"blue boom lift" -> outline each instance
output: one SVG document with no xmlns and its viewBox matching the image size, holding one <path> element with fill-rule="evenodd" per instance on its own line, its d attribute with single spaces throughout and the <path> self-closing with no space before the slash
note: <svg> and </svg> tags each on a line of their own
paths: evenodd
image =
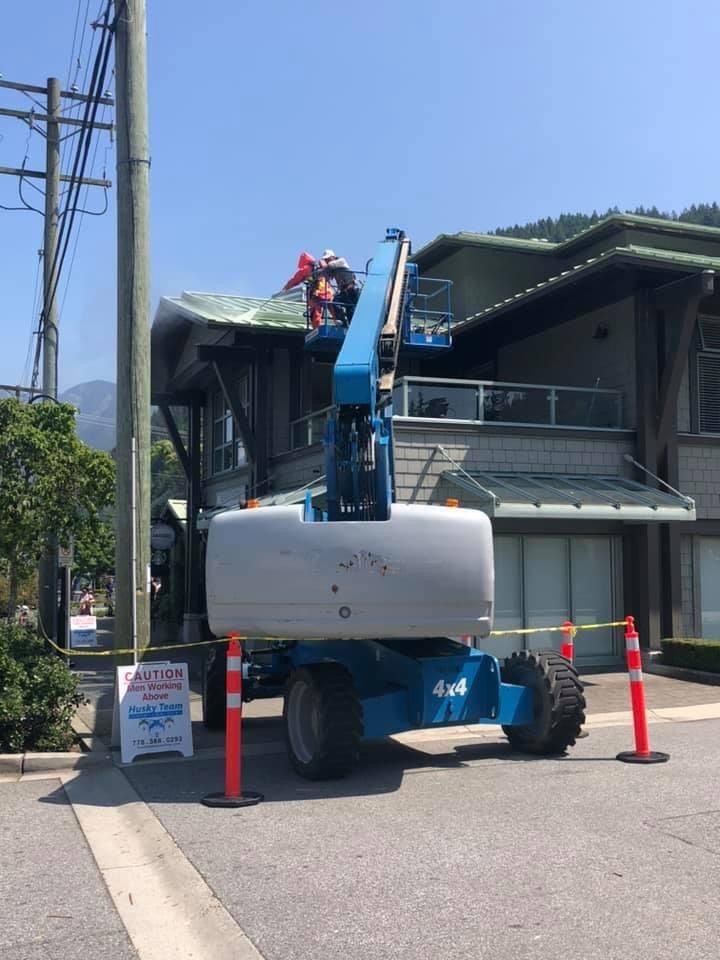
<svg viewBox="0 0 720 960">
<path fill-rule="evenodd" d="M 206 573 L 209 628 L 219 637 L 235 631 L 246 637 L 268 637 L 245 645 L 244 699 L 284 695 L 284 722 L 289 757 L 298 774 L 319 780 L 348 773 L 358 758 L 362 739 L 379 738 L 413 729 L 476 723 L 501 724 L 512 746 L 524 752 L 558 755 L 574 744 L 584 721 L 584 692 L 573 665 L 555 651 L 516 651 L 501 665 L 495 657 L 453 638 L 468 634 L 479 638 L 490 633 L 494 583 L 490 520 L 480 511 L 448 507 L 404 505 L 394 501 L 392 429 L 392 394 L 399 350 L 443 351 L 451 346 L 450 309 L 429 309 L 415 265 L 408 262 L 410 243 L 401 231 L 389 230 L 369 267 L 348 333 L 341 337 L 330 313 L 322 327 L 308 333 L 306 344 L 310 350 L 339 350 L 334 367 L 334 413 L 328 421 L 326 439 L 327 511 L 318 512 L 308 494 L 304 506 L 227 511 L 211 519 L 208 533 Z M 218 650 L 205 672 L 204 701 L 206 724 L 219 727 L 224 721 L 224 656 Z"/>
</svg>

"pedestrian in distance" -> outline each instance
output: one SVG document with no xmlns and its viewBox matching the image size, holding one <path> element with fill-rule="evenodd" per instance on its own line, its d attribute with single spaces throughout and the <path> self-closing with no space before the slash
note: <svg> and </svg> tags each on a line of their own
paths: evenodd
<svg viewBox="0 0 720 960">
<path fill-rule="evenodd" d="M 284 284 L 281 292 L 285 292 L 303 283 L 305 283 L 308 314 L 312 328 L 317 329 L 321 326 L 326 315 L 326 311 L 330 312 L 335 320 L 332 304 L 334 296 L 332 287 L 327 277 L 323 275 L 319 269 L 319 264 L 311 254 L 304 252 L 299 256 L 297 272 Z"/>
<path fill-rule="evenodd" d="M 92 591 L 87 587 L 80 599 L 80 605 L 79 612 L 81 616 L 84 615 L 90 616 L 94 615 L 94 605 L 95 599 Z"/>
</svg>

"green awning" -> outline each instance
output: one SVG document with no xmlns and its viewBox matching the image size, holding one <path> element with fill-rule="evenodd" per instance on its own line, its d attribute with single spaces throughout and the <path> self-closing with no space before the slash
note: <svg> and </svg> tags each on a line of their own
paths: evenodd
<svg viewBox="0 0 720 960">
<path fill-rule="evenodd" d="M 476 497 L 480 508 L 494 518 L 610 520 L 650 522 L 692 521 L 696 519 L 695 502 L 690 497 L 656 489 L 622 477 L 608 476 L 471 472 L 451 470 L 442 474 L 448 481 Z"/>
</svg>

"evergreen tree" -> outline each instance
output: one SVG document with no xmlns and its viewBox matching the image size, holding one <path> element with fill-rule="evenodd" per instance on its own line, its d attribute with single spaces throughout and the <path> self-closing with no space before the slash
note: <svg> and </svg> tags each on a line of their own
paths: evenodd
<svg viewBox="0 0 720 960">
<path fill-rule="evenodd" d="M 561 242 L 587 229 L 604 218 L 623 213 L 616 205 L 601 213 L 594 209 L 591 214 L 561 212 L 558 217 L 544 217 L 535 221 L 504 228 L 497 228 L 492 234 L 499 236 L 513 237 L 523 239 L 545 239 L 555 242 Z M 720 228 L 720 207 L 717 202 L 690 205 L 679 213 L 662 211 L 655 205 L 648 207 L 641 205 L 632 210 L 626 210 L 624 213 L 685 223 L 698 224 Z"/>
</svg>

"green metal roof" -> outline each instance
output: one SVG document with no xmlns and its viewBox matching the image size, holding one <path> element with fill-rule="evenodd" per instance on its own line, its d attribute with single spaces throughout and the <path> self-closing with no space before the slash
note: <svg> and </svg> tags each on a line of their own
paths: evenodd
<svg viewBox="0 0 720 960">
<path fill-rule="evenodd" d="M 717 240 L 720 244 L 720 228 L 687 223 L 632 214 L 615 214 L 601 220 L 564 241 L 558 243 L 537 238 L 526 239 L 463 231 L 453 234 L 441 234 L 425 245 L 413 255 L 413 260 L 418 262 L 427 259 L 441 247 L 478 246 L 492 248 L 502 248 L 545 255 L 565 256 L 574 248 L 593 241 L 599 234 L 610 233 L 627 228 L 642 228 L 659 232 L 666 232 Z"/>
<path fill-rule="evenodd" d="M 689 272 L 705 270 L 720 271 L 720 258 L 649 247 L 629 245 L 621 247 L 615 247 L 570 268 L 560 273 L 512 295 L 466 318 L 452 329 L 462 332 L 466 326 L 474 326 L 480 321 L 499 314 L 521 302 L 525 302 L 551 289 L 574 282 L 577 277 L 608 265 L 617 260 L 621 260 L 662 267 L 675 268 Z"/>
<path fill-rule="evenodd" d="M 193 321 L 210 325 L 225 325 L 266 330 L 289 331 L 301 331 L 305 330 L 304 305 L 300 300 L 267 299 L 193 292 L 183 292 L 180 297 L 162 297 L 157 316 L 170 313 L 175 313 L 186 317 Z"/>
</svg>

